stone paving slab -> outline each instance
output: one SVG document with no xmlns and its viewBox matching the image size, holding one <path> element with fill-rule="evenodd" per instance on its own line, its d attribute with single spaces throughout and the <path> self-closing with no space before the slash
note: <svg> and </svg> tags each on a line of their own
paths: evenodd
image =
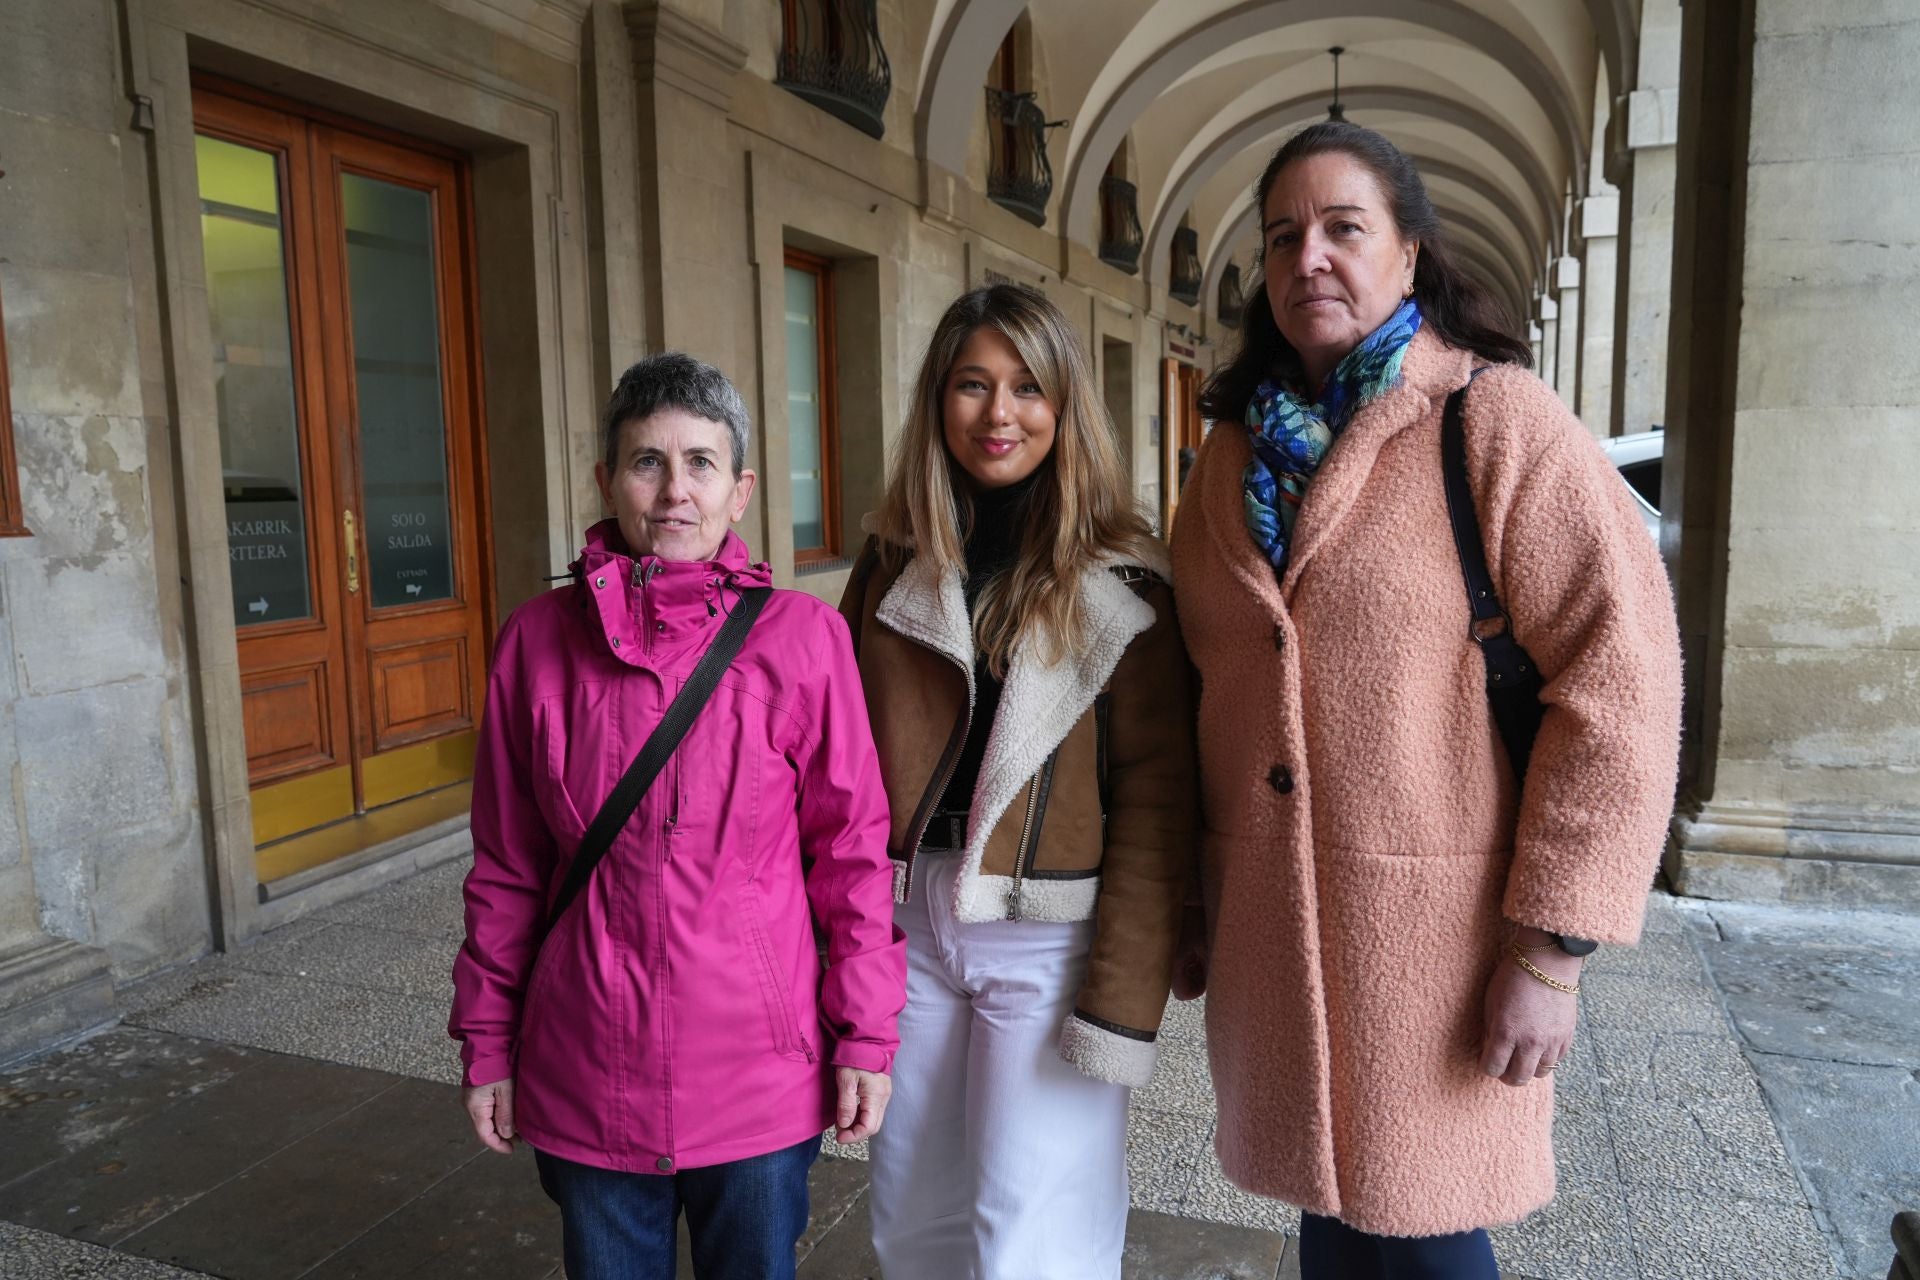
<svg viewBox="0 0 1920 1280">
<path fill-rule="evenodd" d="M 328 1258 L 302 1280 L 380 1280 L 403 1277 L 426 1280 L 538 1280 L 558 1274 L 561 1243 L 559 1218 L 550 1201 L 539 1193 L 531 1148 L 523 1147 L 507 1158 L 483 1151 Z"/>
<path fill-rule="evenodd" d="M 87 1146 L 95 1145 L 177 1103 L 211 1089 L 256 1064 L 257 1058 L 244 1049 L 212 1042 L 182 1040 L 165 1034 L 125 1030 L 86 1042 L 41 1063 L 38 1070 L 14 1084 L 0 1076 L 0 1188 Z"/>
<path fill-rule="evenodd" d="M 1717 902 L 1693 906 L 1694 938 L 1724 999 L 1741 1047 L 1757 1076 L 1784 1145 L 1787 1160 L 1819 1210 L 1843 1274 L 1854 1280 L 1882 1280 L 1894 1256 L 1888 1228 L 1895 1212 L 1920 1207 L 1920 990 L 1920 919 L 1886 913 L 1825 911 Z"/>
<path fill-rule="evenodd" d="M 0 1280 L 196 1280 L 205 1273 L 193 1272 L 0 1220 Z"/>
<path fill-rule="evenodd" d="M 258 971 L 227 957 L 211 957 L 195 965 L 134 986 L 123 993 L 130 1025 L 452 1083 L 459 1081 L 458 1049 L 446 1036 L 448 1001 L 398 993 L 376 987 Z"/>
<path fill-rule="evenodd" d="M 402 1078 L 361 1104 L 253 1164 L 193 1201 L 125 1238 L 119 1247 L 155 1259 L 240 1280 L 278 1280 L 307 1274 L 476 1157 L 470 1125 L 447 1087 Z"/>
<path fill-rule="evenodd" d="M 198 1093 L 0 1188 L 0 1218 L 111 1247 L 187 1206 L 273 1152 L 300 1139 L 393 1087 L 394 1077 L 281 1055 L 258 1055 L 255 1065 L 217 1086 Z"/>
<path fill-rule="evenodd" d="M 1895 1212 L 1920 1205 L 1920 1077 L 1907 1068 L 1822 1062 L 1781 1055 L 1757 1054 L 1753 1060 L 1773 1109 L 1792 1136 L 1799 1171 L 1811 1184 L 1847 1259 L 1848 1274 L 1860 1280 L 1883 1280 L 1895 1255 L 1888 1228 Z"/>
<path fill-rule="evenodd" d="M 1700 955 L 1730 936 L 1699 908 L 1655 895 L 1640 949 L 1604 948 L 1590 967 L 1573 1057 L 1559 1073 L 1556 1133 L 1561 1192 L 1553 1205 L 1521 1224 L 1495 1231 L 1496 1250 L 1511 1280 L 1676 1280 L 1809 1280 L 1835 1274 L 1834 1255 L 1790 1160 L 1795 1148 L 1775 1131 L 1762 1089 Z M 162 1030 L 228 1042 L 234 1063 L 207 1059 L 208 1076 L 251 1070 L 247 1057 L 265 1049 L 433 1083 L 450 1096 L 458 1059 L 444 1032 L 448 970 L 463 927 L 459 888 L 466 866 L 455 862 L 316 914 L 235 955 L 215 957 L 123 992 L 137 1029 L 117 1033 L 168 1041 Z M 1208 1260 L 1204 1252 L 1184 1261 L 1178 1250 L 1239 1239 L 1289 1259 L 1298 1213 L 1228 1184 L 1213 1154 L 1214 1104 L 1206 1062 L 1203 1000 L 1169 1007 L 1157 1076 L 1133 1098 L 1128 1150 L 1135 1223 L 1142 1235 L 1129 1264 L 1129 1278 L 1185 1274 Z M 422 1275 L 473 1275 L 476 1255 L 499 1259 L 503 1276 L 540 1275 L 539 1260 L 555 1256 L 552 1210 L 513 1162 L 475 1153 L 324 1260 L 319 1276 L 378 1276 L 381 1255 L 408 1256 Z M 800 1274 L 814 1280 L 876 1274 L 867 1239 L 864 1152 L 835 1152 L 815 1169 L 816 1212 Z M 38 1134 L 35 1159 L 53 1168 L 74 1156 L 88 1124 L 138 1128 L 181 1081 L 155 1066 L 149 1080 L 134 1071 L 119 1115 L 107 1105 L 63 1140 L 45 1120 L 18 1128 Z M 464 1246 L 462 1232 L 435 1223 L 466 1222 L 500 1242 L 488 1249 Z M 1766 985 L 1774 991 L 1795 977 L 1786 957 L 1775 956 Z M 1716 1248 L 1714 1232 L 1746 1232 L 1740 1248 Z M 13 1116 L 0 1092 L 0 1136 Z M 1777 938 L 1740 936 L 1738 942 L 1774 946 Z M 1260 1267 L 1258 1250 L 1230 1264 Z M 0 1194 L 6 1191 L 6 1153 L 0 1151 Z M 460 1127 L 452 1103 L 442 1121 Z M 1677 1204 L 1699 1210 L 1683 1222 Z"/>
</svg>

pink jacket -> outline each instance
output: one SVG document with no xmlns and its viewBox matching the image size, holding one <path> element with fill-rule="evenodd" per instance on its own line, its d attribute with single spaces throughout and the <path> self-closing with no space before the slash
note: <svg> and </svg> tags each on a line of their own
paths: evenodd
<svg viewBox="0 0 1920 1280">
<path fill-rule="evenodd" d="M 905 945 L 892 925 L 887 806 L 846 626 L 834 608 L 799 592 L 779 591 L 768 603 L 720 686 L 543 949 L 541 927 L 584 830 L 711 641 L 739 588 L 768 585 L 766 565 L 749 565 L 745 543 L 730 533 L 714 562 L 631 560 L 611 520 L 592 527 L 573 584 L 523 604 L 507 621 L 496 644 L 478 747 L 472 813 L 474 865 L 465 885 L 467 939 L 456 961 L 450 1033 L 460 1041 L 468 1086 L 514 1078 L 517 1128 L 538 1149 L 582 1164 L 660 1173 L 747 1158 L 794 1144 L 832 1124 L 831 1065 L 889 1071 L 904 997 Z M 824 971 L 815 945 L 814 920 L 826 941 Z"/>
</svg>

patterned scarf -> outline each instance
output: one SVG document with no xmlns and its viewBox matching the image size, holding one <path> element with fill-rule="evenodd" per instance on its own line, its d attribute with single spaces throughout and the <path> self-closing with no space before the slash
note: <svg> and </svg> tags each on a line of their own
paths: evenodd
<svg viewBox="0 0 1920 1280">
<path fill-rule="evenodd" d="M 1252 537 L 1279 577 L 1284 574 L 1294 525 L 1310 480 L 1354 412 L 1398 383 L 1405 352 L 1423 319 L 1416 303 L 1409 298 L 1380 326 L 1339 362 L 1322 389 L 1319 403 L 1309 403 L 1282 383 L 1268 378 L 1257 386 L 1244 419 L 1255 455 L 1242 474 L 1245 516 Z"/>
</svg>

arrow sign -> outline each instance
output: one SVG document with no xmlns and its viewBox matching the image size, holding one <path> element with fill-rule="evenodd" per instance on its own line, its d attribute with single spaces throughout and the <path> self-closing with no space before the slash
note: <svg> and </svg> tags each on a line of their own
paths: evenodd
<svg viewBox="0 0 1920 1280">
<path fill-rule="evenodd" d="M 411 596 L 417 596 L 421 593 L 422 589 L 421 585 L 417 583 L 408 583 L 405 588 L 407 594 Z"/>
<path fill-rule="evenodd" d="M 263 597 L 248 603 L 247 608 L 250 613 L 259 614 L 263 615 L 268 611 L 269 605 L 268 600 Z"/>
</svg>

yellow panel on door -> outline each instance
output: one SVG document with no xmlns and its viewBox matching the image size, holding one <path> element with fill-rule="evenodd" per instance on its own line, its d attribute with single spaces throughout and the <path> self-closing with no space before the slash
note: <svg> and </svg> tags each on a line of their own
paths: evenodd
<svg viewBox="0 0 1920 1280">
<path fill-rule="evenodd" d="M 362 788 L 365 807 L 371 809 L 440 787 L 467 780 L 472 777 L 476 743 L 476 733 L 468 731 L 366 757 L 362 764 Z"/>
<path fill-rule="evenodd" d="M 256 788 L 251 793 L 254 844 L 258 846 L 350 816 L 355 812 L 351 770 L 347 765 L 311 773 L 286 781 Z"/>
</svg>

